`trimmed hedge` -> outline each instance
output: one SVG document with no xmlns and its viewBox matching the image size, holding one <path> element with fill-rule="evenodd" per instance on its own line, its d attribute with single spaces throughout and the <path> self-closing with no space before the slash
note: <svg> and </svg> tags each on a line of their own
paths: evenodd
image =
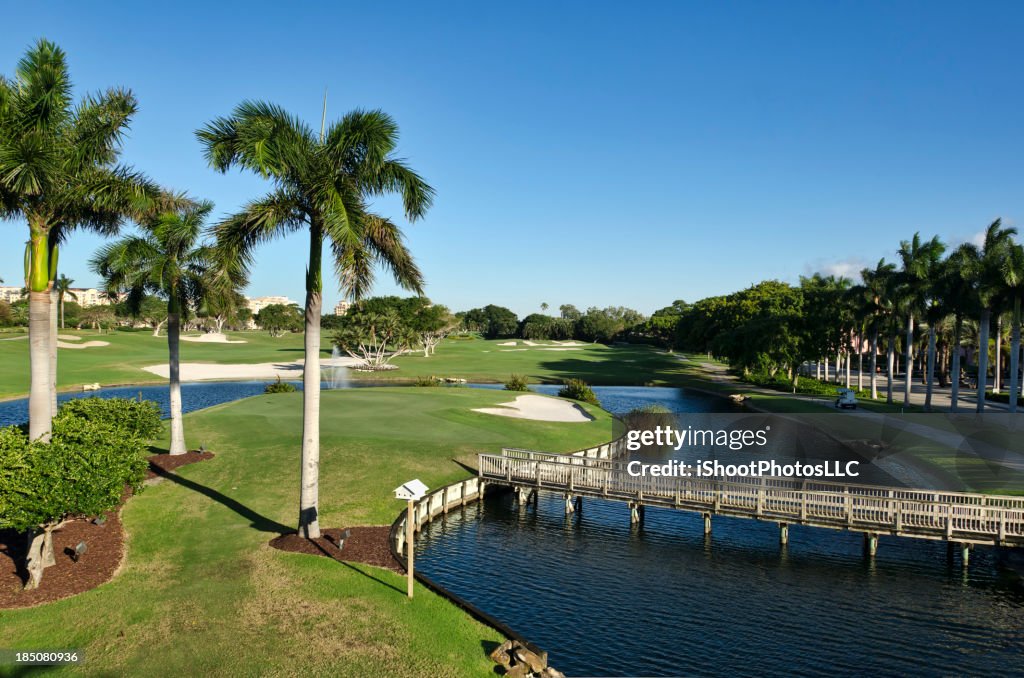
<svg viewBox="0 0 1024 678">
<path fill-rule="evenodd" d="M 69 419 L 84 420 L 108 429 L 123 437 L 134 437 L 145 440 L 154 439 L 162 430 L 161 413 L 158 405 L 151 401 L 138 401 L 133 399 L 88 397 L 69 400 L 60 407 L 54 421 L 54 426 Z"/>
</svg>

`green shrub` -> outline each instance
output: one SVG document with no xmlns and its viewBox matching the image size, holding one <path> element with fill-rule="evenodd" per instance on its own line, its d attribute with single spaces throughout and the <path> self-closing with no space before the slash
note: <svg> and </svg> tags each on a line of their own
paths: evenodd
<svg viewBox="0 0 1024 678">
<path fill-rule="evenodd" d="M 69 518 L 95 516 L 115 508 L 120 502 L 126 486 L 136 491 L 141 489 L 147 466 L 145 455 L 147 448 L 142 439 L 104 422 L 95 422 L 76 416 L 65 415 L 54 419 L 51 443 L 30 440 L 19 427 L 0 428 L 0 529 L 13 529 L 20 532 L 33 531 L 36 535 L 28 552 L 26 566 L 29 576 L 28 589 L 37 587 L 47 564 L 53 562 L 52 532 Z"/>
<path fill-rule="evenodd" d="M 529 390 L 526 376 L 515 374 L 511 374 L 509 378 L 504 385 L 504 390 L 511 391 L 527 391 Z"/>
<path fill-rule="evenodd" d="M 414 385 L 418 387 L 435 387 L 440 386 L 443 382 L 443 380 L 434 376 L 419 376 L 414 380 Z"/>
<path fill-rule="evenodd" d="M 296 387 L 291 383 L 282 381 L 280 376 L 278 376 L 276 382 L 272 383 L 266 385 L 264 391 L 266 394 L 285 393 L 291 393 L 296 391 Z"/>
<path fill-rule="evenodd" d="M 1009 394 L 1006 392 L 1002 392 L 997 394 L 987 390 L 985 398 L 988 401 L 997 402 L 1005 404 L 1009 404 Z M 1024 406 L 1024 397 L 1018 396 L 1018 407 Z"/>
<path fill-rule="evenodd" d="M 596 396 L 590 386 L 580 379 L 568 379 L 559 392 L 558 397 L 567 398 L 599 406 L 600 404 Z"/>
<path fill-rule="evenodd" d="M 661 425 L 670 425 L 674 423 L 675 415 L 672 414 L 670 410 L 660 405 L 652 404 L 632 409 L 621 418 L 629 430 L 649 430 Z"/>
<path fill-rule="evenodd" d="M 89 397 L 69 400 L 60 407 L 57 415 L 54 419 L 54 424 L 66 419 L 75 419 L 84 420 L 112 430 L 125 437 L 134 437 L 145 440 L 154 439 L 162 430 L 160 406 L 151 401 L 139 401 L 134 399 Z"/>
</svg>

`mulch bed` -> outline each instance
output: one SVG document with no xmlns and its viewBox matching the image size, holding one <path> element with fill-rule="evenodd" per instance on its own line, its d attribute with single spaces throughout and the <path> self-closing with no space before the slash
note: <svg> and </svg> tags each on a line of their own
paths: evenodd
<svg viewBox="0 0 1024 678">
<path fill-rule="evenodd" d="M 165 474 L 156 471 L 171 472 L 175 471 L 179 467 L 213 458 L 214 454 L 211 452 L 190 451 L 184 454 L 172 455 L 165 453 L 152 455 L 148 457 L 150 468 L 146 474 L 146 480 L 158 477 Z"/>
<path fill-rule="evenodd" d="M 312 540 L 301 537 L 297 534 L 288 534 L 277 537 L 270 541 L 270 546 L 283 551 L 330 557 L 334 560 L 369 564 L 404 574 L 404 569 L 392 556 L 388 542 L 390 526 L 350 527 L 350 537 L 345 540 L 343 548 L 338 547 L 339 536 L 345 530 L 336 528 L 323 529 L 321 538 Z"/>
<path fill-rule="evenodd" d="M 54 601 L 86 591 L 110 580 L 119 567 L 124 553 L 124 534 L 120 517 L 120 508 L 131 493 L 127 490 L 118 508 L 106 513 L 106 522 L 102 525 L 95 525 L 91 519 L 77 519 L 69 522 L 53 533 L 54 552 L 56 564 L 45 569 L 40 587 L 31 591 L 22 590 L 28 575 L 24 567 L 27 545 L 27 537 L 12 530 L 0 530 L 0 610 L 33 606 Z M 181 466 L 213 458 L 213 453 L 192 451 L 182 455 L 156 454 L 148 458 L 150 468 L 145 476 L 147 480 L 171 473 Z M 80 542 L 86 542 L 87 550 L 76 564 L 69 555 Z"/>
<path fill-rule="evenodd" d="M 27 575 L 24 569 L 25 555 L 28 547 L 26 536 L 11 530 L 0 531 L 0 609 L 21 608 L 55 601 L 96 587 L 112 578 L 122 560 L 124 536 L 119 508 L 105 513 L 106 521 L 102 526 L 85 519 L 73 520 L 53 533 L 55 565 L 45 568 L 40 588 L 30 591 L 23 590 Z M 87 549 L 76 564 L 68 554 L 81 542 L 85 542 Z"/>
</svg>

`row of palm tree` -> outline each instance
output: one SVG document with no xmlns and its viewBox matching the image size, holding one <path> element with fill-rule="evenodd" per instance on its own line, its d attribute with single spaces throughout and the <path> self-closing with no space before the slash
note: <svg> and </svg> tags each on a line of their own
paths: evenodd
<svg viewBox="0 0 1024 678">
<path fill-rule="evenodd" d="M 325 114 L 318 132 L 277 106 L 262 102 L 243 101 L 228 117 L 217 118 L 195 132 L 211 167 L 222 174 L 237 166 L 272 181 L 274 190 L 212 226 L 205 226 L 213 205 L 164 189 L 144 175 L 118 162 L 122 140 L 138 104 L 129 90 L 111 89 L 73 103 L 65 53 L 54 44 L 40 39 L 18 64 L 12 79 L 0 77 L 0 218 L 24 220 L 28 226 L 25 279 L 29 300 L 30 371 L 29 436 L 48 441 L 56 408 L 57 315 L 72 281 L 57 276 L 58 254 L 78 229 L 113 237 L 130 221 L 138 231 L 104 247 L 89 262 L 111 294 L 126 293 L 130 308 L 149 293 L 167 299 L 172 455 L 185 452 L 179 380 L 179 337 L 181 316 L 233 294 L 244 284 L 259 244 L 302 230 L 309 235 L 309 254 L 305 277 L 305 350 L 299 534 L 309 538 L 320 537 L 318 501 L 319 483 L 320 322 L 323 281 L 323 249 L 327 245 L 342 293 L 356 299 L 368 292 L 378 266 L 391 272 L 399 286 L 420 293 L 424 281 L 395 222 L 372 211 L 371 202 L 382 195 L 399 194 L 407 220 L 421 219 L 432 203 L 433 189 L 395 154 L 399 130 L 392 118 L 381 111 L 356 110 L 327 127 Z"/>
<path fill-rule="evenodd" d="M 1016 228 L 1004 227 L 998 218 L 989 225 L 980 244 L 964 243 L 945 255 L 947 248 L 937 236 L 925 241 L 919 234 L 899 245 L 898 265 L 881 259 L 875 267 L 862 269 L 857 286 L 836 278 L 820 279 L 833 288 L 833 298 L 839 300 L 827 325 L 841 338 L 830 345 L 832 353 L 856 354 L 863 368 L 863 351 L 853 348 L 855 338 L 868 341 L 871 398 L 878 398 L 877 363 L 882 341 L 886 341 L 886 401 L 892 403 L 897 347 L 902 345 L 903 403 L 909 403 L 915 366 L 914 349 L 922 352 L 925 390 L 924 410 L 932 410 L 939 340 L 950 346 L 951 411 L 958 411 L 962 348 L 965 342 L 965 331 L 973 322 L 977 323 L 977 359 L 978 380 L 976 411 L 984 412 L 987 384 L 989 333 L 994 318 L 1000 327 L 1004 313 L 1010 316 L 1009 411 L 1016 412 L 1019 391 L 1021 306 L 1024 295 L 1024 248 L 1015 241 Z M 998 391 L 1000 369 L 998 364 L 995 372 Z M 847 387 L 849 383 L 849 360 L 847 356 Z M 1002 343 L 997 338 L 997 358 Z"/>
</svg>

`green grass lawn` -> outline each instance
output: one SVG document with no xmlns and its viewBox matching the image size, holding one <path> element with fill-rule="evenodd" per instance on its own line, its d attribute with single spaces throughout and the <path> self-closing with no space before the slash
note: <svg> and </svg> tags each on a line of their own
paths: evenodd
<svg viewBox="0 0 1024 678">
<path fill-rule="evenodd" d="M 419 376 L 447 376 L 486 382 L 503 382 L 513 373 L 526 375 L 532 382 L 561 382 L 571 377 L 581 378 L 592 384 L 613 385 L 672 385 L 679 370 L 679 362 L 663 351 L 644 346 L 607 346 L 589 343 L 569 350 L 547 350 L 543 347 L 526 347 L 520 343 L 516 348 L 499 346 L 502 341 L 469 340 L 447 340 L 428 359 L 417 353 L 400 356 L 393 361 L 400 369 L 382 373 L 349 373 L 355 379 L 412 381 Z M 156 383 L 163 381 L 141 368 L 167 362 L 166 336 L 154 337 L 150 331 L 124 332 L 67 331 L 61 333 L 82 336 L 84 341 L 97 340 L 109 342 L 109 346 L 59 350 L 58 383 L 60 389 L 75 389 L 83 384 L 96 382 L 106 385 Z M 238 363 L 289 362 L 303 357 L 302 334 L 290 334 L 274 339 L 264 332 L 229 333 L 229 338 L 246 340 L 246 344 L 181 343 L 181 361 L 186 362 Z M 28 342 L 23 340 L 0 341 L 0 398 L 25 396 L 29 388 Z M 325 335 L 322 356 L 331 355 L 329 338 Z"/>
<path fill-rule="evenodd" d="M 473 676 L 494 675 L 484 645 L 502 638 L 448 602 L 418 586 L 414 601 L 406 600 L 403 576 L 377 568 L 273 550 L 266 543 L 297 519 L 301 393 L 254 397 L 186 416 L 186 432 L 192 447 L 202 444 L 218 453 L 215 459 L 180 469 L 180 479 L 164 480 L 129 501 L 122 514 L 129 537 L 125 567 L 111 582 L 84 594 L 36 608 L 0 612 L 0 645 L 6 648 L 83 648 L 88 663 L 65 671 L 93 675 L 220 675 Z M 613 420 L 604 412 L 588 407 L 597 420 L 585 424 L 534 422 L 471 412 L 472 408 L 506 402 L 510 393 L 465 389 L 383 388 L 324 392 L 322 405 L 321 524 L 326 527 L 389 524 L 403 506 L 392 498 L 392 488 L 416 476 L 433 488 L 468 475 L 454 460 L 473 461 L 477 452 L 495 452 L 507 444 L 564 452 L 610 440 Z"/>
</svg>

